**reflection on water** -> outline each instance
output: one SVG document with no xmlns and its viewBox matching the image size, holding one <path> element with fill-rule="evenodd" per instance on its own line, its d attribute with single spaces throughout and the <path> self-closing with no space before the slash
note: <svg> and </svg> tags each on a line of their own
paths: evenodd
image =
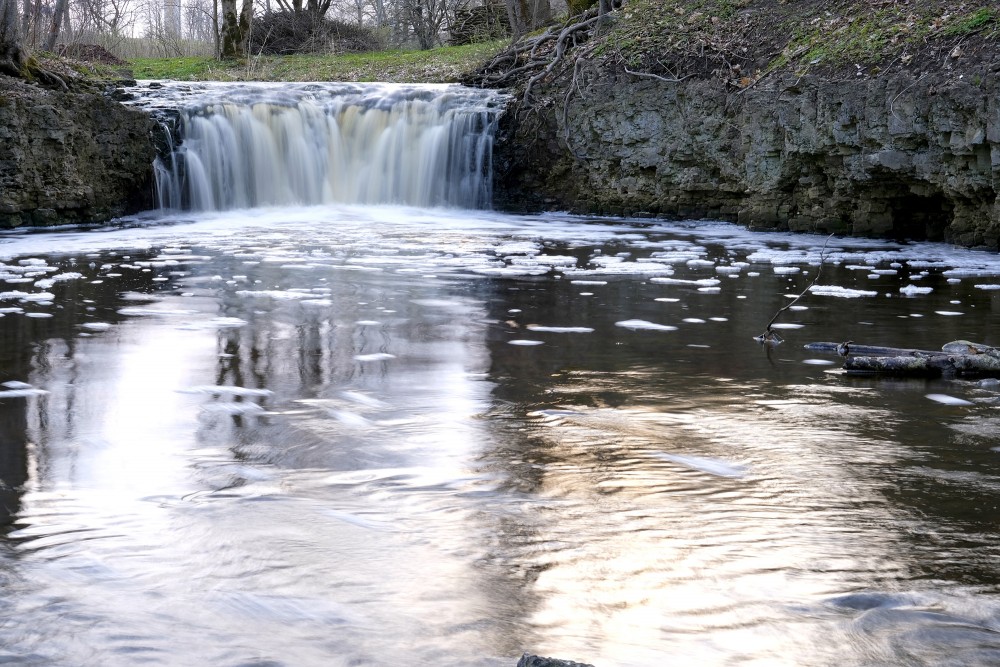
<svg viewBox="0 0 1000 667">
<path fill-rule="evenodd" d="M 1000 260 L 983 253 L 852 240 L 746 233 L 725 225 L 674 225 L 393 209 L 317 208 L 212 216 L 99 231 L 5 236 L 0 241 L 0 383 L 0 504 L 6 531 L 0 543 L 0 658 L 18 665 L 512 665 L 523 650 L 610 665 L 790 665 L 992 665 L 1000 661 L 997 502 L 1000 483 L 995 383 L 852 378 L 802 344 L 824 340 L 932 348 L 959 337 L 996 345 Z M 769 351 L 751 341 L 780 307 L 809 284 L 822 262 L 822 286 L 779 319 L 788 342 Z M 963 399 L 968 406 L 930 400 L 933 393 Z"/>
</svg>

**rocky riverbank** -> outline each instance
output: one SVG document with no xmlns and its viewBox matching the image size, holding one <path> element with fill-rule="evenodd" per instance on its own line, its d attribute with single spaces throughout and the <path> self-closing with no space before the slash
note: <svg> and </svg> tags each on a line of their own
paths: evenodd
<svg viewBox="0 0 1000 667">
<path fill-rule="evenodd" d="M 0 75 L 0 227 L 103 222 L 120 215 L 152 207 L 152 163 L 155 153 L 152 135 L 155 125 L 148 115 L 114 102 L 96 90 L 84 89 L 66 91 L 49 89 Z"/>
<path fill-rule="evenodd" d="M 502 121 L 496 156 L 497 205 L 514 210 L 568 209 L 576 212 L 723 219 L 758 228 L 948 241 L 967 246 L 1000 248 L 1000 11 L 944 2 L 896 3 L 874 15 L 865 3 L 781 3 L 776 0 L 649 3 L 635 0 L 610 16 L 610 26 L 573 36 L 577 43 L 547 75 L 528 66 L 519 80 L 520 94 Z M 479 83 L 498 79 L 496 65 L 480 74 Z M 854 50 L 835 51 L 832 45 L 861 40 Z M 509 66 L 526 67 L 523 53 Z"/>
</svg>

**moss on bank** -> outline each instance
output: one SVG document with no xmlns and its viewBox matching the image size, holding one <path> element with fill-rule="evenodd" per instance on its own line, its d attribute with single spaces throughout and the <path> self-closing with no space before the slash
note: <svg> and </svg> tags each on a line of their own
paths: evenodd
<svg viewBox="0 0 1000 667">
<path fill-rule="evenodd" d="M 753 84 L 762 77 L 778 71 L 839 77 L 877 76 L 888 71 L 959 68 L 972 69 L 995 61 L 1000 40 L 1000 9 L 994 1 L 956 2 L 949 0 L 897 0 L 878 2 L 867 0 L 831 0 L 823 3 L 801 0 L 627 0 L 605 37 L 601 54 L 635 70 L 674 77 L 693 76 L 723 78 L 739 88 Z"/>
</svg>

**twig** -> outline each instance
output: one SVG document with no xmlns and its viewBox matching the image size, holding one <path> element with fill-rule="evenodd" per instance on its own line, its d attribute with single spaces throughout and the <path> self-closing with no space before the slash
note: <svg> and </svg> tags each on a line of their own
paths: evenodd
<svg viewBox="0 0 1000 667">
<path fill-rule="evenodd" d="M 786 311 L 801 299 L 819 279 L 821 275 L 824 261 L 826 248 L 829 241 L 835 234 L 830 234 L 824 243 L 821 250 L 818 270 L 812 281 L 790 302 L 778 310 L 768 323 L 764 332 L 753 339 L 761 344 L 769 344 L 773 345 L 780 344 L 783 340 L 772 328 L 772 326 L 781 314 Z"/>
<path fill-rule="evenodd" d="M 651 78 L 671 83 L 679 83 L 695 75 L 691 74 L 678 78 L 669 78 L 650 73 L 638 72 L 630 70 L 627 66 L 624 66 L 624 71 L 629 74 L 634 76 Z"/>
</svg>

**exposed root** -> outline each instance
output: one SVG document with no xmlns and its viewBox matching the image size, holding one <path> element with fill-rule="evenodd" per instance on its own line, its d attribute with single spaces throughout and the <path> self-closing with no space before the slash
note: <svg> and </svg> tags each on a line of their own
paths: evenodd
<svg viewBox="0 0 1000 667">
<path fill-rule="evenodd" d="M 605 2 L 605 6 L 599 5 L 578 16 L 570 23 L 560 28 L 554 25 L 539 35 L 523 38 L 498 55 L 478 72 L 468 83 L 484 87 L 509 87 L 524 83 L 523 108 L 531 107 L 533 87 L 552 75 L 562 64 L 569 51 L 587 41 L 593 36 L 595 28 L 605 19 L 610 4 Z M 578 59 L 585 54 L 577 54 L 574 59 Z"/>
</svg>

